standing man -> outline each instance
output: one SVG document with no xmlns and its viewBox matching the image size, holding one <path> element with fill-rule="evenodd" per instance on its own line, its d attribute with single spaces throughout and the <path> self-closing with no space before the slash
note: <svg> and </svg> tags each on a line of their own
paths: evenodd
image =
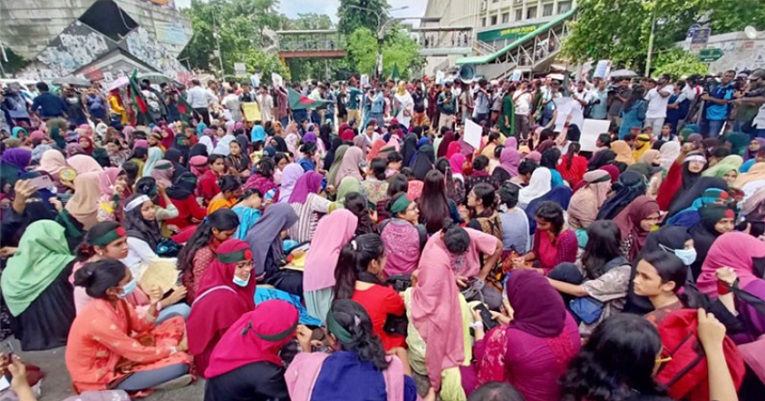
<svg viewBox="0 0 765 401">
<path fill-rule="evenodd" d="M 491 96 L 487 89 L 488 82 L 485 78 L 481 78 L 478 82 L 478 87 L 474 94 L 475 106 L 472 116 L 475 123 L 487 126 L 489 125 L 489 116 L 491 105 Z"/>
<path fill-rule="evenodd" d="M 273 111 L 274 103 L 273 98 L 269 92 L 267 86 L 263 85 L 260 89 L 256 98 L 257 102 L 259 105 L 261 113 L 261 119 L 263 124 L 273 119 Z"/>
<path fill-rule="evenodd" d="M 445 126 L 452 130 L 456 111 L 456 99 L 452 92 L 452 82 L 447 81 L 442 92 L 438 95 L 437 106 L 439 114 L 438 125 L 438 129 Z"/>
<path fill-rule="evenodd" d="M 231 115 L 231 119 L 236 122 L 240 122 L 243 121 L 242 103 L 240 101 L 240 96 L 237 96 L 233 87 L 229 87 L 227 90 L 227 94 L 222 100 L 222 105 L 229 111 Z"/>
<path fill-rule="evenodd" d="M 325 82 L 326 91 L 324 91 L 323 98 L 326 102 L 326 108 L 324 109 L 323 118 L 320 125 L 324 125 L 327 121 L 334 123 L 335 119 L 335 105 L 337 101 L 334 92 L 331 88 L 330 82 Z"/>
<path fill-rule="evenodd" d="M 358 123 L 361 119 L 360 106 L 359 97 L 363 95 L 363 93 L 358 87 L 358 83 L 355 78 L 351 78 L 349 82 L 350 86 L 347 91 L 347 95 L 346 106 L 348 114 L 347 117 L 348 121 L 352 121 L 354 120 Z"/>
<path fill-rule="evenodd" d="M 414 82 L 414 90 L 412 94 L 412 98 L 414 103 L 413 112 L 413 119 L 412 126 L 421 126 L 426 124 L 428 120 L 426 113 L 426 107 L 425 105 L 427 97 L 423 89 L 423 84 L 418 80 Z"/>
<path fill-rule="evenodd" d="M 168 123 L 173 123 L 180 120 L 180 113 L 178 108 L 179 100 L 179 96 L 177 92 L 167 83 L 160 84 L 162 91 L 162 99 L 164 104 L 167 111 L 166 119 Z"/>
<path fill-rule="evenodd" d="M 739 108 L 739 113 L 745 113 L 749 115 L 756 113 L 751 122 L 755 137 L 761 138 L 765 138 L 765 69 L 758 69 L 753 71 L 749 77 L 749 81 L 747 86 L 744 91 L 743 96 L 733 101 Z M 745 125 L 750 125 L 748 120 Z"/>
<path fill-rule="evenodd" d="M 724 124 L 728 117 L 730 109 L 729 102 L 733 97 L 735 90 L 733 82 L 736 72 L 730 69 L 723 74 L 720 85 L 712 89 L 711 93 L 706 93 L 701 96 L 701 100 L 707 102 L 705 113 L 705 124 L 701 134 L 707 137 L 716 137 L 720 135 Z"/>
<path fill-rule="evenodd" d="M 666 117 L 667 108 L 669 97 L 674 92 L 674 86 L 670 83 L 671 77 L 667 74 L 662 74 L 659 78 L 658 82 L 654 88 L 649 90 L 644 99 L 648 102 L 644 128 L 651 127 L 653 132 L 660 133 Z"/>
<path fill-rule="evenodd" d="M 520 85 L 520 89 L 515 92 L 514 99 L 514 108 L 515 132 L 521 142 L 528 139 L 528 135 L 530 127 L 530 120 L 529 120 L 532 109 L 533 95 L 528 81 L 523 81 Z"/>
<path fill-rule="evenodd" d="M 595 90 L 591 94 L 592 99 L 589 119 L 606 120 L 608 115 L 608 97 L 607 82 L 603 79 L 597 78 L 595 82 L 596 86 Z"/>
<path fill-rule="evenodd" d="M 371 119 L 375 119 L 380 126 L 384 123 L 385 101 L 383 90 L 383 84 L 378 82 L 375 92 L 369 97 L 371 98 L 370 115 L 369 119 L 367 119 L 367 124 Z"/>
<path fill-rule="evenodd" d="M 629 78 L 625 78 L 617 79 L 617 83 L 616 87 L 609 91 L 610 96 L 608 114 L 609 118 L 612 122 L 612 125 L 621 126 L 621 112 L 625 103 L 627 103 L 631 95 L 630 82 Z"/>
<path fill-rule="evenodd" d="M 200 80 L 194 78 L 191 82 L 192 87 L 188 90 L 187 99 L 188 102 L 197 114 L 201 117 L 201 121 L 208 125 L 212 124 L 211 123 L 209 107 L 214 101 L 211 94 L 201 86 Z"/>
</svg>

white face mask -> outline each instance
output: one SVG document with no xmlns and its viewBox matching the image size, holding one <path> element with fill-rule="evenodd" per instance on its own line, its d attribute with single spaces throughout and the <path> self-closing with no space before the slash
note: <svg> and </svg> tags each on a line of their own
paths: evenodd
<svg viewBox="0 0 765 401">
<path fill-rule="evenodd" d="M 694 263 L 697 257 L 697 253 L 695 249 L 691 248 L 692 249 L 687 249 L 675 250 L 674 253 L 677 257 L 681 259 L 686 266 L 689 266 Z"/>
</svg>

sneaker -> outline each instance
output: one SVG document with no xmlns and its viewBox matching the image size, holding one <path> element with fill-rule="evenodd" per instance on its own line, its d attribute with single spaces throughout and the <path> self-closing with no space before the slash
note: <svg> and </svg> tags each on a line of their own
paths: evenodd
<svg viewBox="0 0 765 401">
<path fill-rule="evenodd" d="M 190 384 L 195 378 L 190 374 L 186 374 L 176 378 L 162 383 L 152 387 L 152 390 L 171 390 L 181 388 L 186 386 Z"/>
</svg>

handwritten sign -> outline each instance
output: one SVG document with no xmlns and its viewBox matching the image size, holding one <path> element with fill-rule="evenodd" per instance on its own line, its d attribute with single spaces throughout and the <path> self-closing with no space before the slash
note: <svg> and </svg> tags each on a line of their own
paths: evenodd
<svg viewBox="0 0 765 401">
<path fill-rule="evenodd" d="M 262 116 L 260 108 L 258 104 L 254 102 L 242 103 L 244 115 L 246 121 L 262 121 Z"/>
</svg>

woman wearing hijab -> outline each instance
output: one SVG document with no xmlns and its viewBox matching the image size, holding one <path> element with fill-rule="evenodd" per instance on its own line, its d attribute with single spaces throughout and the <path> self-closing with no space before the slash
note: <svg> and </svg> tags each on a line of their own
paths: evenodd
<svg viewBox="0 0 765 401">
<path fill-rule="evenodd" d="M 660 215 L 658 205 L 655 201 L 644 195 L 637 197 L 618 214 L 613 220 L 619 228 L 621 235 L 621 247 L 625 256 L 631 261 L 635 261 L 640 251 L 645 244 L 648 235 L 653 227 L 658 223 Z"/>
<path fill-rule="evenodd" d="M 686 220 L 687 216 L 678 216 L 690 212 L 695 212 L 704 205 L 710 203 L 715 203 L 720 196 L 720 193 L 728 191 L 728 186 L 724 179 L 715 177 L 701 177 L 690 189 L 678 195 L 677 199 L 668 212 L 666 223 L 672 225 L 686 225 L 679 222 Z"/>
<path fill-rule="evenodd" d="M 246 242 L 235 239 L 228 239 L 218 246 L 213 260 L 202 276 L 187 324 L 189 352 L 194 358 L 198 373 L 205 374 L 209 362 L 216 345 L 226 331 L 244 314 L 255 309 L 254 297 L 257 279 L 251 274 L 253 269 L 253 256 Z"/>
<path fill-rule="evenodd" d="M 119 168 L 114 167 L 110 167 L 99 173 L 98 178 L 100 194 L 97 216 L 98 221 L 113 221 L 122 222 L 123 218 L 122 208 L 124 207 L 125 200 L 130 194 L 130 190 L 127 184 L 127 177 L 125 171 Z"/>
<path fill-rule="evenodd" d="M 583 180 L 586 184 L 583 188 L 575 192 L 571 198 L 567 209 L 568 215 L 568 223 L 571 228 L 575 230 L 586 230 L 592 222 L 596 220 L 598 212 L 600 208 L 606 200 L 611 188 L 610 174 L 602 170 L 594 170 L 584 174 Z"/>
<path fill-rule="evenodd" d="M 15 254 L 7 262 L 0 284 L 5 302 L 17 326 L 13 334 L 20 340 L 22 350 L 27 351 L 48 350 L 66 345 L 69 329 L 75 316 L 72 287 L 68 280 L 74 259 L 68 247 L 64 227 L 51 220 L 40 220 L 29 225 L 22 236 Z"/>
<path fill-rule="evenodd" d="M 163 158 L 163 154 L 162 150 L 157 147 L 151 147 L 148 151 L 148 158 L 145 163 L 142 174 L 143 177 L 148 177 L 152 176 L 152 171 L 154 170 L 156 163 L 160 162 Z"/>
<path fill-rule="evenodd" d="M 299 217 L 297 223 L 290 228 L 288 232 L 290 238 L 300 243 L 309 242 L 313 240 L 320 218 L 335 209 L 335 204 L 324 197 L 319 195 L 321 188 L 323 177 L 322 175 L 313 171 L 309 171 L 301 176 L 298 180 L 288 202 L 293 208 Z"/>
<path fill-rule="evenodd" d="M 735 215 L 734 211 L 724 205 L 708 204 L 699 209 L 699 213 L 701 220 L 688 231 L 692 238 L 697 255 L 696 260 L 691 266 L 691 271 L 695 280 L 698 280 L 702 266 L 713 243 L 720 236 L 734 230 Z"/>
<path fill-rule="evenodd" d="M 101 194 L 99 183 L 99 176 L 102 172 L 92 172 L 78 175 L 74 181 L 75 194 L 66 204 L 65 209 L 70 217 L 75 219 L 83 225 L 85 230 L 89 230 L 92 226 L 98 222 L 97 215 L 98 215 L 99 201 Z"/>
<path fill-rule="evenodd" d="M 32 154 L 30 150 L 22 148 L 6 149 L 2 154 L 2 163 L 0 163 L 0 179 L 3 184 L 8 184 L 12 189 L 21 174 L 25 172 L 27 167 L 31 161 Z"/>
<path fill-rule="evenodd" d="M 184 173 L 188 173 L 189 171 L 185 166 L 188 161 L 185 157 L 181 151 L 175 148 L 170 148 L 165 152 L 164 159 L 172 163 L 173 173 L 171 179 L 173 181 L 179 176 Z"/>
<path fill-rule="evenodd" d="M 168 197 L 178 211 L 178 216 L 174 218 L 165 220 L 168 225 L 174 226 L 181 230 L 197 224 L 203 220 L 207 214 L 205 208 L 199 205 L 194 194 L 197 184 L 197 179 L 191 172 L 186 172 L 177 176 L 174 180 L 172 185 L 165 190 Z M 166 209 L 163 198 L 160 198 L 160 206 Z"/>
<path fill-rule="evenodd" d="M 706 159 L 702 151 L 693 151 L 691 152 L 681 151 L 678 157 L 669 169 L 658 191 L 657 202 L 662 210 L 669 210 L 678 198 L 677 194 L 690 190 L 699 178 L 706 164 Z"/>
<path fill-rule="evenodd" d="M 433 167 L 435 160 L 435 156 L 432 145 L 424 144 L 418 150 L 414 158 L 411 166 L 415 177 L 418 180 L 423 181 L 426 175 Z"/>
<path fill-rule="evenodd" d="M 444 135 L 439 144 L 437 151 L 437 157 L 446 157 L 449 149 L 451 145 L 456 139 L 456 135 L 453 131 L 449 130 Z"/>
<path fill-rule="evenodd" d="M 208 367 L 204 374 L 206 378 L 204 401 L 223 401 L 238 400 L 242 401 L 285 400 L 289 398 L 285 377 L 285 371 L 280 353 L 281 349 L 294 339 L 299 317 L 298 310 L 288 302 L 280 300 L 269 300 L 259 304 L 253 311 L 249 311 L 240 317 L 221 338 L 218 346 L 212 353 Z M 301 334 L 305 333 L 305 327 L 300 327 Z"/>
<path fill-rule="evenodd" d="M 183 162 L 177 162 L 183 165 L 187 164 L 190 157 L 190 152 L 191 148 L 189 144 L 190 140 L 188 136 L 182 133 L 176 135 L 173 145 L 166 151 L 165 158 L 169 160 L 167 153 L 171 150 L 175 150 L 179 152 L 182 156 Z"/>
<path fill-rule="evenodd" d="M 291 195 L 299 178 L 304 174 L 303 168 L 297 163 L 289 163 L 284 169 L 281 178 L 281 185 L 279 191 L 278 203 L 288 204 Z"/>
<path fill-rule="evenodd" d="M 174 175 L 174 168 L 172 163 L 168 160 L 158 160 L 154 165 L 150 176 L 155 179 L 156 183 L 161 186 L 168 188 L 172 185 L 172 179 Z"/>
<path fill-rule="evenodd" d="M 277 203 L 268 207 L 262 216 L 249 231 L 245 239 L 253 253 L 255 264 L 255 277 L 264 277 L 264 282 L 282 290 L 298 296 L 302 295 L 302 274 L 291 270 L 280 270 L 285 256 L 281 233 L 287 230 L 298 221 L 298 216 L 290 205 L 286 203 Z"/>
<path fill-rule="evenodd" d="M 744 193 L 744 200 L 751 196 L 757 189 L 765 185 L 765 163 L 761 162 L 757 162 L 751 167 L 748 172 L 742 174 L 738 177 L 732 187 L 742 190 Z"/>
<path fill-rule="evenodd" d="M 334 182 L 327 182 L 337 187 L 344 178 L 349 177 L 356 178 L 359 182 L 363 179 L 359 170 L 359 166 L 363 159 L 363 153 L 360 148 L 353 146 L 348 149 L 343 156 L 341 163 L 334 178 Z"/>
<path fill-rule="evenodd" d="M 602 205 L 597 216 L 597 220 L 607 220 L 615 218 L 625 207 L 638 197 L 646 194 L 646 182 L 643 175 L 634 171 L 625 171 L 613 185 L 613 193 Z"/>
<path fill-rule="evenodd" d="M 525 210 L 528 205 L 534 200 L 544 195 L 550 191 L 551 187 L 551 173 L 549 169 L 545 168 L 537 168 L 533 172 L 528 186 L 521 188 L 519 194 L 518 205 L 520 208 Z"/>
<path fill-rule="evenodd" d="M 622 162 L 628 165 L 628 166 L 634 163 L 635 161 L 632 151 L 628 143 L 622 140 L 618 140 L 611 143 L 611 149 L 616 155 L 615 160 L 618 162 Z"/>
<path fill-rule="evenodd" d="M 418 147 L 418 139 L 416 134 L 413 133 L 406 136 L 403 143 L 401 151 L 403 158 L 403 166 L 409 166 L 413 160 Z"/>
<path fill-rule="evenodd" d="M 499 158 L 499 163 L 492 173 L 492 176 L 495 178 L 496 182 L 502 183 L 518 175 L 518 168 L 521 161 L 520 155 L 513 146 L 508 146 L 503 148 Z"/>
<path fill-rule="evenodd" d="M 644 133 L 637 136 L 637 144 L 636 148 L 632 151 L 633 153 L 633 160 L 638 161 L 640 160 L 643 154 L 647 151 L 651 149 L 651 135 Z"/>
<path fill-rule="evenodd" d="M 337 152 L 340 147 L 343 146 L 343 142 L 342 138 L 336 136 L 332 138 L 330 143 L 330 147 L 324 159 L 323 167 L 322 169 L 329 172 L 331 168 L 334 164 L 336 157 Z"/>
<path fill-rule="evenodd" d="M 273 190 L 274 192 L 270 199 L 279 199 L 280 192 L 274 178 L 276 167 L 273 160 L 269 157 L 262 157 L 258 163 L 256 172 L 248 178 L 243 187 L 244 190 L 257 189 L 265 199 L 269 192 Z"/>
<path fill-rule="evenodd" d="M 305 261 L 305 269 L 303 273 L 303 294 L 309 314 L 324 322 L 334 298 L 335 269 L 342 247 L 349 242 L 354 235 L 358 224 L 358 218 L 348 210 L 340 209 L 320 220 L 316 230 L 316 234 L 307 253 Z"/>
<path fill-rule="evenodd" d="M 476 331 L 476 342 L 473 347 L 476 362 L 469 367 L 461 369 L 465 393 L 469 394 L 482 385 L 492 382 L 508 383 L 521 393 L 526 401 L 559 401 L 561 389 L 558 380 L 565 371 L 569 360 L 577 354 L 581 343 L 576 323 L 567 310 L 560 296 L 543 276 L 533 271 L 521 270 L 512 274 L 506 284 L 507 299 L 513 311 L 512 319 L 505 316 L 499 318 L 500 325 L 485 334 L 483 326 L 478 324 Z"/>
<path fill-rule="evenodd" d="M 739 169 L 743 163 L 742 157 L 737 155 L 728 155 L 713 166 L 708 168 L 702 172 L 702 177 L 717 177 L 722 178 L 727 182 L 729 186 L 733 186 L 739 175 Z"/>
</svg>

